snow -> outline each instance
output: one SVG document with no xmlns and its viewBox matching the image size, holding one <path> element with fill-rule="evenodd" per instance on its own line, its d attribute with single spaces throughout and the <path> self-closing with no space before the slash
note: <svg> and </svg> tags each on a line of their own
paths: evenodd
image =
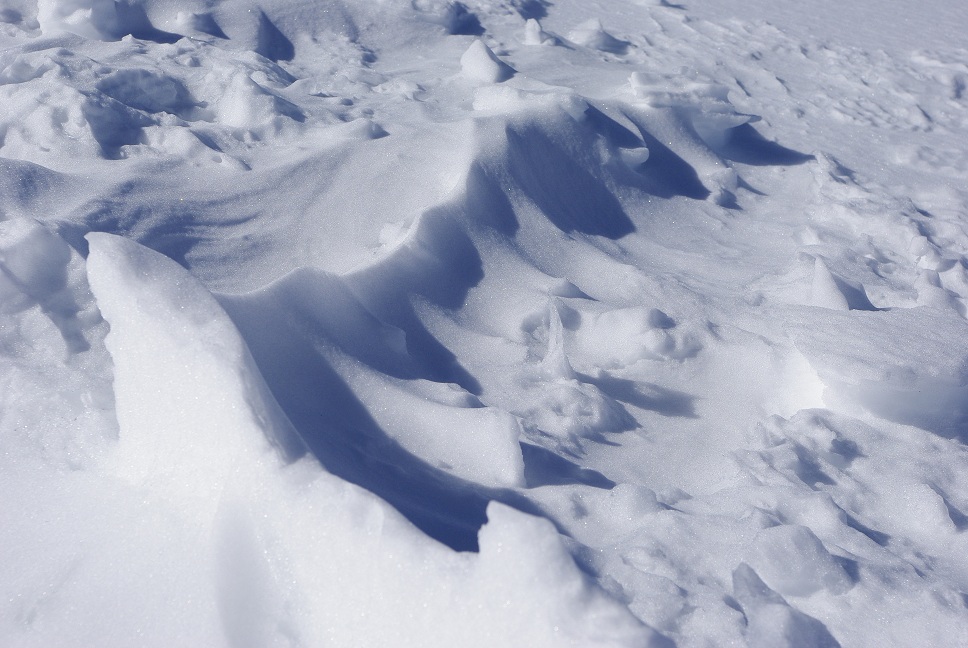
<svg viewBox="0 0 968 648">
<path fill-rule="evenodd" d="M 967 14 L 957 3 L 577 2 L 390 1 L 6 0 L 0 14 L 0 644 L 15 646 L 900 646 L 968 644 L 968 193 Z"/>
<path fill-rule="evenodd" d="M 514 75 L 514 70 L 500 59 L 480 40 L 475 40 L 461 57 L 460 62 L 463 75 L 473 81 L 492 84 L 507 80 Z"/>
</svg>

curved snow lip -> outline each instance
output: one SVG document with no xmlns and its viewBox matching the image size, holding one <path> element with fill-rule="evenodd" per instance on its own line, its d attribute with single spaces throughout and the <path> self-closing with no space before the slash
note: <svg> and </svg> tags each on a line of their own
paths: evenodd
<svg viewBox="0 0 968 648">
<path fill-rule="evenodd" d="M 134 487 L 178 511 L 178 519 L 203 540 L 194 550 L 212 552 L 213 611 L 206 606 L 201 615 L 216 613 L 222 632 L 229 641 L 256 638 L 270 643 L 283 635 L 347 645 L 349 638 L 369 644 L 427 645 L 424 615 L 458 614 L 459 622 L 434 628 L 434 642 L 451 645 L 472 630 L 472 645 L 506 645 L 523 640 L 534 646 L 664 646 L 666 641 L 586 578 L 574 563 L 552 523 L 497 503 L 488 505 L 478 554 L 458 554 L 438 545 L 402 521 L 385 502 L 326 473 L 311 461 L 292 462 L 296 436 L 261 378 L 243 340 L 216 299 L 184 269 L 159 253 L 112 234 L 89 233 L 88 277 L 97 302 L 111 329 L 104 341 L 115 362 L 115 390 L 120 437 L 107 471 L 132 483 Z M 377 616 L 360 629 L 335 621 L 345 615 L 336 599 L 365 604 Z M 309 613 L 297 618 L 291 610 L 296 603 Z M 371 591 L 371 578 L 379 578 L 378 594 Z M 491 605 L 498 600 L 514 602 L 510 607 Z M 237 311 L 245 302 L 233 297 Z"/>
<path fill-rule="evenodd" d="M 368 299 L 355 293 L 350 280 L 309 268 L 298 270 L 257 292 L 219 298 L 243 334 L 247 336 L 275 391 L 296 411 L 304 410 L 287 395 L 304 392 L 304 403 L 327 402 L 328 412 L 318 411 L 329 422 L 356 417 L 322 394 L 322 374 L 346 385 L 368 412 L 374 434 L 379 429 L 408 452 L 451 475 L 485 487 L 500 488 L 524 485 L 523 466 L 518 440 L 520 433 L 518 422 L 504 411 L 485 407 L 475 395 L 455 383 L 427 379 L 443 368 L 420 356 L 403 329 L 380 321 L 366 306 Z M 328 426 L 312 425 L 305 414 L 293 413 L 293 418 L 301 423 L 305 438 L 318 439 Z"/>
<path fill-rule="evenodd" d="M 86 236 L 90 248 L 87 263 L 88 279 L 100 310 L 112 329 L 104 341 L 115 364 L 115 391 L 121 436 L 118 457 L 126 473 L 136 480 L 151 479 L 170 471 L 198 475 L 225 463 L 216 459 L 221 452 L 231 456 L 262 441 L 272 444 L 286 461 L 305 453 L 303 444 L 271 394 L 240 335 L 217 301 L 188 272 L 166 257 L 129 240 L 111 234 L 91 233 Z M 156 429 L 157 421 L 168 421 L 163 430 Z"/>
</svg>

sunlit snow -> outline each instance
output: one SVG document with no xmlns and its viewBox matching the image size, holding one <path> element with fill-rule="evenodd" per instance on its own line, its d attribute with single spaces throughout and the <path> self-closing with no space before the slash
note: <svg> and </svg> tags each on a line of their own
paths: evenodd
<svg viewBox="0 0 968 648">
<path fill-rule="evenodd" d="M 958 3 L 623 0 L 0 0 L 0 646 L 693 647 L 968 646 L 968 11 Z"/>
</svg>

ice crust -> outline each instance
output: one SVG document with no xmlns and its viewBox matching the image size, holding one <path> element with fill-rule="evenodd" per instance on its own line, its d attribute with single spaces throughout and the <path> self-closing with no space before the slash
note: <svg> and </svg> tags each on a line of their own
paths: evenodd
<svg viewBox="0 0 968 648">
<path fill-rule="evenodd" d="M 844 41 L 837 15 L 804 17 L 804 7 L 768 7 L 783 30 L 751 16 L 759 2 L 695 8 L 666 2 L 480 1 L 218 3 L 205 0 L 8 0 L 0 12 L 0 646 L 779 646 L 960 645 L 968 643 L 968 298 L 966 41 L 926 43 L 893 32 L 882 48 Z M 921 26 L 913 8 L 891 0 L 890 10 Z"/>
</svg>

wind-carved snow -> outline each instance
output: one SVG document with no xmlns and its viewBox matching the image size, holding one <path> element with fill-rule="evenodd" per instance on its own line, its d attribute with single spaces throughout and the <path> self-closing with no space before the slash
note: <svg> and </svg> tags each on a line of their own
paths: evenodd
<svg viewBox="0 0 968 648">
<path fill-rule="evenodd" d="M 210 587 L 180 593 L 187 597 L 214 597 L 216 617 L 205 621 L 220 624 L 228 644 L 322 643 L 380 645 L 507 645 L 522 641 L 530 646 L 654 644 L 654 635 L 620 605 L 608 598 L 578 571 L 551 524 L 496 503 L 489 506 L 479 554 L 459 554 L 426 539 L 385 502 L 326 473 L 310 458 L 297 459 L 305 448 L 266 387 L 242 339 L 226 313 L 200 283 L 174 262 L 133 242 L 107 234 L 91 234 L 87 271 L 98 303 L 111 328 L 105 342 L 113 360 L 119 434 L 117 447 L 102 469 L 170 509 L 180 525 L 200 539 L 193 550 L 213 559 Z M 365 616 L 365 623 L 345 623 L 350 609 Z M 178 550 L 161 540 L 157 549 L 176 559 Z M 460 618 L 448 627 L 431 623 L 435 618 Z M 112 631 L 113 640 L 124 641 L 127 633 L 122 627 Z M 504 602 L 495 608 L 487 603 L 496 595 Z M 414 589 L 428 596 L 409 596 Z"/>
<path fill-rule="evenodd" d="M 759 21 L 702 21 L 689 6 L 660 2 L 586 4 L 574 2 L 249 3 L 16 0 L 0 10 L 0 595 L 0 643 L 17 645 L 770 646 L 950 645 L 967 642 L 968 416 L 968 212 L 964 49 L 932 44 L 869 51 L 825 37 L 801 38 Z"/>
</svg>

